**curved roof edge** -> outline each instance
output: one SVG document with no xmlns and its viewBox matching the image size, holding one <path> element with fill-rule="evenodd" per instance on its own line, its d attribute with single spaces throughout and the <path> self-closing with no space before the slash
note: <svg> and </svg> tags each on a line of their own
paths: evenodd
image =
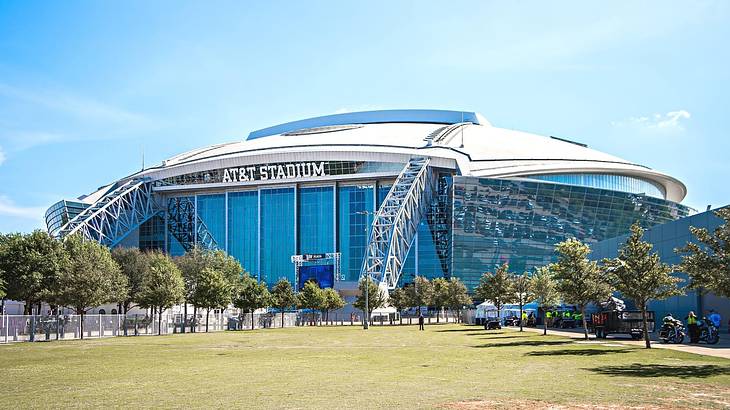
<svg viewBox="0 0 730 410">
<path fill-rule="evenodd" d="M 475 112 L 444 110 L 404 109 L 402 110 L 381 110 L 356 112 L 328 115 L 289 122 L 253 131 L 248 135 L 247 140 L 251 140 L 264 137 L 286 133 L 302 129 L 329 126 L 357 124 L 371 124 L 395 122 L 400 123 L 418 123 L 451 124 L 469 122 L 478 125 L 490 125 L 481 115 Z"/>
</svg>

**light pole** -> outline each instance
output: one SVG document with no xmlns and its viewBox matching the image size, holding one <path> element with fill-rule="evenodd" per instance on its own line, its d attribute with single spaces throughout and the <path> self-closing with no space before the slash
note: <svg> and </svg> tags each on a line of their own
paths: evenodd
<svg viewBox="0 0 730 410">
<path fill-rule="evenodd" d="M 365 294 L 365 308 L 363 325 L 363 329 L 366 330 L 369 328 L 369 321 L 370 317 L 369 312 L 369 285 L 370 273 L 366 271 Z M 374 212 L 369 211 L 359 211 L 355 213 L 361 215 L 366 215 L 366 223 L 365 228 L 366 240 L 368 240 L 369 227 L 370 215 L 374 215 Z M 367 248 L 368 244 L 366 241 L 366 247 L 365 251 L 366 253 L 365 257 L 367 257 Z"/>
</svg>

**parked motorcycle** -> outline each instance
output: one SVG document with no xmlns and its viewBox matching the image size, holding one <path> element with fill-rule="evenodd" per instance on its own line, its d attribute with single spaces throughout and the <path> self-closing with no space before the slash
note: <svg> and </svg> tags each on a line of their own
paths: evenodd
<svg viewBox="0 0 730 410">
<path fill-rule="evenodd" d="M 719 331 L 717 327 L 709 320 L 705 319 L 705 320 L 699 322 L 699 333 L 700 331 L 699 341 L 703 341 L 708 344 L 715 344 L 719 342 Z"/>
<path fill-rule="evenodd" d="M 678 344 L 683 342 L 686 335 L 684 327 L 681 323 L 665 323 L 660 330 L 659 337 L 662 343 L 673 343 Z"/>
</svg>

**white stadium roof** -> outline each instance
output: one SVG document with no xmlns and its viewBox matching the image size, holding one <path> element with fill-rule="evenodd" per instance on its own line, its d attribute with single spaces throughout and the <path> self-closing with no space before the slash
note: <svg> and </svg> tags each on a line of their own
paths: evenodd
<svg viewBox="0 0 730 410">
<path fill-rule="evenodd" d="M 460 175 L 501 178 L 515 178 L 531 175 L 579 173 L 625 175 L 649 181 L 663 188 L 669 201 L 680 202 L 686 195 L 686 185 L 673 177 L 567 140 L 494 127 L 480 115 L 473 112 L 426 110 L 387 110 L 340 114 L 292 122 L 252 132 L 246 140 L 210 146 L 190 151 L 168 159 L 159 166 L 151 168 L 126 178 L 148 176 L 156 179 L 208 169 L 254 164 L 306 160 L 339 160 L 396 162 L 405 163 L 409 157 L 416 155 L 432 157 L 432 165 L 445 168 L 457 168 Z M 94 200 L 91 194 L 85 201 Z"/>
</svg>

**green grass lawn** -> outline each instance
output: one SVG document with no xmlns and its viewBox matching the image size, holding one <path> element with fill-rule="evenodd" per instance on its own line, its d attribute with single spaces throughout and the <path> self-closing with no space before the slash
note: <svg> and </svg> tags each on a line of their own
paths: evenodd
<svg viewBox="0 0 730 410">
<path fill-rule="evenodd" d="M 415 326 L 374 327 L 366 332 L 357 327 L 296 328 L 202 334 L 117 338 L 0 346 L 0 389 L 4 405 L 19 408 L 37 407 L 292 408 L 528 408 L 533 409 L 553 403 L 571 406 L 603 405 L 636 406 L 649 404 L 665 408 L 727 408 L 730 404 L 730 361 L 663 349 L 645 350 L 622 345 L 583 343 L 563 338 L 507 330 L 490 332 L 474 326 L 445 325 L 428 327 L 420 333 Z"/>
</svg>

